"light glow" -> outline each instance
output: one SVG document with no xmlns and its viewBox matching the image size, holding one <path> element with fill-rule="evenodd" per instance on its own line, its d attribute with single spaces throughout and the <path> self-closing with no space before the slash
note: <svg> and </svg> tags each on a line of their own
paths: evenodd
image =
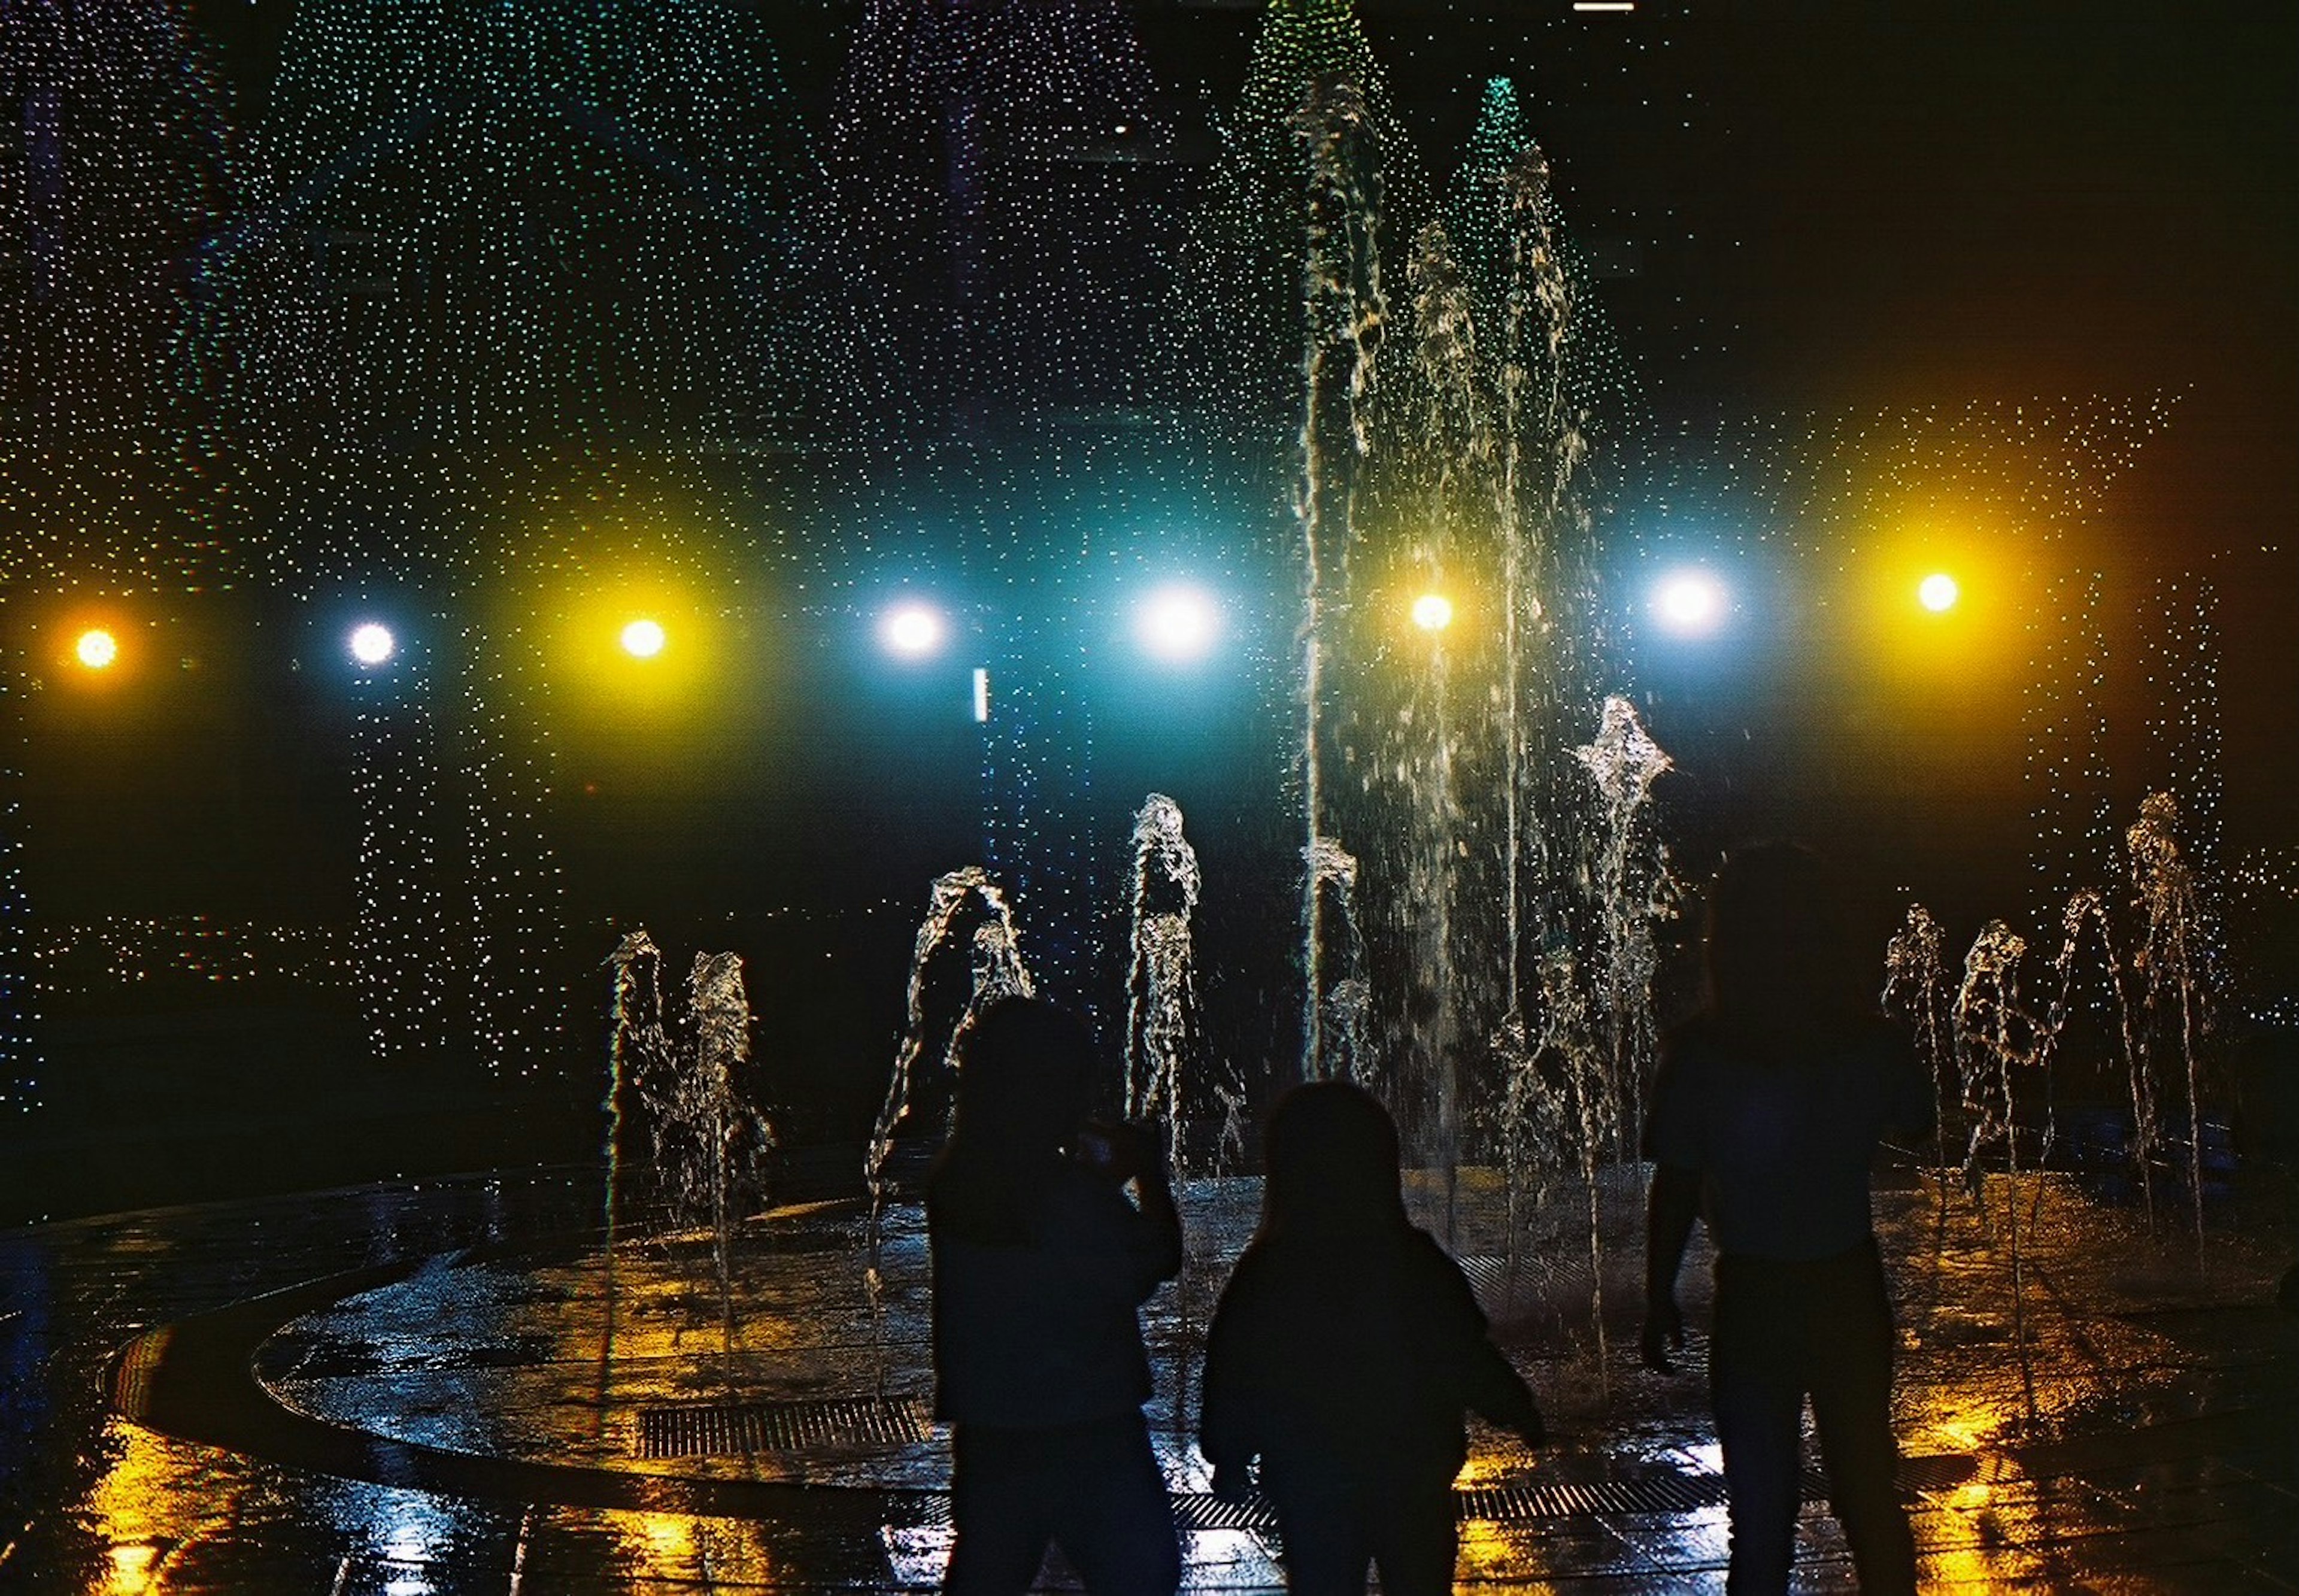
<svg viewBox="0 0 2299 1596">
<path fill-rule="evenodd" d="M 1159 658 L 1179 662 L 1201 658 L 1210 648 L 1218 628 L 1218 611 L 1208 596 L 1191 587 L 1171 587 L 1155 594 L 1145 603 L 1140 613 L 1139 636 L 1145 647 Z"/>
<path fill-rule="evenodd" d="M 635 658 L 644 660 L 658 657 L 667 646 L 667 634 L 660 622 L 649 618 L 641 618 L 629 621 L 620 632 L 620 645 L 626 653 Z"/>
<path fill-rule="evenodd" d="M 110 631 L 101 628 L 91 628 L 79 636 L 75 647 L 76 656 L 81 664 L 91 669 L 104 669 L 114 664 L 118 657 L 119 648 L 117 639 Z"/>
<path fill-rule="evenodd" d="M 906 659 L 923 659 L 939 652 L 949 630 L 942 615 L 924 603 L 905 603 L 888 611 L 880 624 L 880 638 L 890 652 Z"/>
<path fill-rule="evenodd" d="M 1454 606 L 1449 599 L 1440 594 L 1428 593 L 1415 598 L 1411 608 L 1411 616 L 1415 625 L 1425 631 L 1433 633 L 1448 628 L 1454 619 Z"/>
<path fill-rule="evenodd" d="M 1712 630 L 1722 620 L 1726 606 L 1726 591 L 1715 577 L 1706 570 L 1695 569 L 1672 573 L 1664 578 L 1655 591 L 1654 608 L 1660 619 L 1672 629 L 1685 634 L 1700 634 Z"/>
<path fill-rule="evenodd" d="M 396 650 L 396 640 L 390 629 L 379 623 L 370 622 L 359 626 L 350 636 L 348 646 L 353 657 L 361 665 L 370 667 L 381 665 L 393 657 Z"/>
<path fill-rule="evenodd" d="M 1925 609 L 1935 613 L 1942 613 L 1954 607 L 1960 598 L 1960 587 L 1954 578 L 1945 573 L 1935 573 L 1923 578 L 1918 586 L 1917 594 L 1919 601 Z"/>
</svg>

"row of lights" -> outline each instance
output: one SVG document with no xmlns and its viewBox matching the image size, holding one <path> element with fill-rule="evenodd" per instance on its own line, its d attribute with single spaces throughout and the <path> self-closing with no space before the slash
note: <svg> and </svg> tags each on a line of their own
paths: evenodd
<svg viewBox="0 0 2299 1596">
<path fill-rule="evenodd" d="M 1214 599 L 1196 588 L 1175 586 L 1159 590 L 1144 601 L 1136 616 L 1136 637 L 1151 654 L 1177 663 L 1200 658 L 1210 649 L 1220 630 L 1220 608 Z M 1706 569 L 1693 568 L 1670 572 L 1654 588 L 1651 608 L 1657 619 L 1670 629 L 1686 635 L 1704 634 L 1720 623 L 1730 607 L 1730 593 L 1721 579 Z M 888 652 L 902 659 L 923 660 L 939 653 L 950 637 L 950 625 L 943 612 L 923 602 L 906 601 L 885 611 L 878 624 L 878 638 Z M 398 653 L 397 638 L 386 625 L 368 620 L 349 634 L 348 650 L 355 662 L 370 669 L 386 665 Z M 623 652 L 635 660 L 653 660 L 668 647 L 669 635 L 658 619 L 639 615 L 623 625 L 618 640 Z M 79 662 L 91 669 L 109 669 L 120 657 L 120 644 L 114 633 L 98 627 L 80 634 L 74 649 Z M 1415 626 L 1432 634 L 1447 630 L 1455 618 L 1455 605 L 1441 593 L 1425 592 L 1412 599 L 1408 612 Z M 1916 601 L 1928 611 L 1943 614 L 1958 603 L 1962 590 L 1953 576 L 1935 571 L 1917 584 Z"/>
</svg>

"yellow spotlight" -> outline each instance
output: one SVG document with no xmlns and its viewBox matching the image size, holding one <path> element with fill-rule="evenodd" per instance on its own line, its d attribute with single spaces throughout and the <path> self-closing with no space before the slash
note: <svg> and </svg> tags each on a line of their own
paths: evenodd
<svg viewBox="0 0 2299 1596">
<path fill-rule="evenodd" d="M 81 664 L 92 669 L 102 669 L 111 667 L 118 659 L 119 646 L 116 637 L 109 631 L 102 628 L 90 628 L 77 639 L 75 653 Z"/>
<path fill-rule="evenodd" d="M 1935 613 L 1942 613 L 1955 606 L 1960 597 L 1960 588 L 1954 578 L 1945 573 L 1935 573 L 1923 578 L 1917 588 L 1917 597 L 1924 608 Z"/>
<path fill-rule="evenodd" d="M 1415 625 L 1425 631 L 1434 633 L 1446 629 L 1454 619 L 1454 607 L 1449 599 L 1440 594 L 1429 593 L 1421 595 L 1413 602 L 1410 613 Z"/>
<path fill-rule="evenodd" d="M 637 659 L 652 659 L 660 654 L 667 644 L 667 634 L 660 622 L 649 618 L 641 618 L 628 622 L 620 632 L 620 644 L 626 653 Z"/>
</svg>

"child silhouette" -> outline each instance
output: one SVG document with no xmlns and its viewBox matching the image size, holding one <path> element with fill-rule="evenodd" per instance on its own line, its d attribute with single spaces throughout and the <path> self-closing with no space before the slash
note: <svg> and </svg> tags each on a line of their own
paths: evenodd
<svg viewBox="0 0 2299 1596">
<path fill-rule="evenodd" d="M 1473 1409 L 1540 1444 L 1542 1422 L 1530 1389 L 1488 1337 L 1486 1321 L 1458 1265 L 1406 1217 L 1401 1196 L 1398 1136 L 1386 1110 L 1357 1086 L 1332 1081 L 1299 1086 L 1280 1101 L 1266 1130 L 1264 1218 L 1226 1285 L 1209 1334 L 1199 1435 L 1218 1495 L 1233 1501 L 1249 1493 L 1252 1460 L 1278 1517 L 1289 1589 L 1299 1596 L 1364 1592 L 1369 1567 L 1377 1565 L 1389 1596 L 1449 1592 L 1457 1545 L 1451 1484 L 1465 1457 L 1465 1412 Z"/>
</svg>

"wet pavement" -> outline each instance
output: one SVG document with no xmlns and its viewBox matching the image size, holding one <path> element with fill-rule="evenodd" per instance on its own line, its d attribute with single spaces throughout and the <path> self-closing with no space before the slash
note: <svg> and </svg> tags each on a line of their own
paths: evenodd
<svg viewBox="0 0 2299 1596">
<path fill-rule="evenodd" d="M 948 1547 L 946 1439 L 929 1419 L 923 1243 L 915 1208 L 895 1209 L 873 1267 L 858 1201 L 796 1201 L 743 1226 L 723 1293 L 708 1235 L 626 1233 L 605 1249 L 596 1173 L 559 1170 L 136 1213 L 0 1232 L 0 1590 L 253 1592 L 867 1592 L 933 1589 Z M 1906 1488 L 1930 1588 L 2214 1592 L 2299 1590 L 2299 1321 L 2272 1301 L 2294 1249 L 2288 1185 L 2270 1176 L 2212 1209 L 2200 1245 L 2183 1208 L 2167 1199 L 2154 1222 L 2050 1175 L 1973 1194 L 1912 1176 L 1880 1199 L 1904 1328 L 1898 1402 Z M 1463 1589 L 1721 1591 L 1724 1517 L 1695 1341 L 1687 1373 L 1656 1376 L 1634 1364 L 1636 1172 L 1623 1169 L 1604 1191 L 1599 1270 L 1592 1268 L 1584 1192 L 1554 1193 L 1514 1234 L 1500 1183 L 1471 1171 L 1452 1197 L 1416 1191 L 1423 1223 L 1450 1232 L 1512 1356 L 1542 1396 L 1555 1440 L 1540 1452 L 1481 1430 L 1460 1482 Z M 1153 1409 L 1194 1590 L 1281 1588 L 1266 1515 L 1219 1503 L 1173 1416 L 1191 1410 L 1196 1346 L 1225 1264 L 1252 1225 L 1255 1191 L 1242 1181 L 1190 1187 L 1191 1266 L 1148 1316 L 1159 1375 Z M 1853 1590 L 1849 1562 L 1815 1476 L 1803 1521 L 1799 1589 Z M 1701 1271 L 1687 1269 L 1687 1309 L 1705 1309 Z"/>
</svg>

